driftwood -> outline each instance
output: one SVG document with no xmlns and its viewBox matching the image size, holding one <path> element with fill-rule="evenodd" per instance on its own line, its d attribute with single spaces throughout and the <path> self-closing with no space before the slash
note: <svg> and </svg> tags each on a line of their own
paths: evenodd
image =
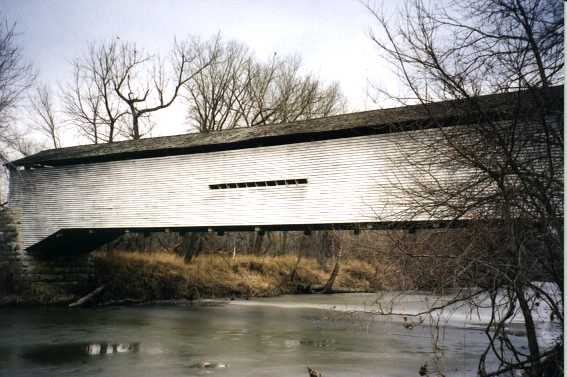
<svg viewBox="0 0 567 377">
<path fill-rule="evenodd" d="M 102 285 L 91 292 L 85 296 L 74 302 L 70 304 L 69 303 L 69 307 L 78 307 L 83 305 L 91 300 L 103 291 L 105 287 L 106 286 Z"/>
</svg>

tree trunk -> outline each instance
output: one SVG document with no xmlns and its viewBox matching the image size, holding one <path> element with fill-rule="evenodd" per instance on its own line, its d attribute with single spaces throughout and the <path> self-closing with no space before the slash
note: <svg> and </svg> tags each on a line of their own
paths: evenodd
<svg viewBox="0 0 567 377">
<path fill-rule="evenodd" d="M 327 259 L 331 255 L 332 242 L 330 233 L 326 230 L 320 232 L 319 240 L 320 240 L 319 248 L 317 251 L 317 259 L 320 264 L 323 265 Z"/>
<path fill-rule="evenodd" d="M 301 250 L 299 251 L 298 252 L 297 259 L 293 269 L 290 276 L 290 281 L 293 283 L 295 281 L 297 274 L 297 269 L 301 261 L 302 257 L 303 254 Z"/>
<path fill-rule="evenodd" d="M 539 346 L 537 340 L 537 336 L 535 326 L 532 315 L 532 311 L 525 297 L 525 289 L 516 288 L 516 294 L 524 319 L 527 341 L 528 339 L 528 347 L 530 356 L 533 360 L 531 370 L 529 375 L 538 376 L 542 376 L 542 369 Z"/>
<path fill-rule="evenodd" d="M 253 249 L 254 254 L 257 255 L 261 252 L 265 233 L 261 231 L 260 232 L 256 232 Z"/>
<path fill-rule="evenodd" d="M 183 238 L 182 245 L 184 257 L 185 262 L 189 263 L 195 257 L 199 255 L 201 247 L 201 238 L 199 234 L 195 232 L 191 232 L 184 235 Z"/>
<path fill-rule="evenodd" d="M 285 255 L 287 250 L 287 231 L 283 231 L 281 234 L 280 254 Z"/>
<path fill-rule="evenodd" d="M 140 139 L 139 124 L 139 117 L 136 113 L 135 109 L 131 106 L 130 106 L 132 114 L 132 136 L 134 140 L 136 140 Z"/>
<path fill-rule="evenodd" d="M 111 122 L 109 126 L 109 132 L 108 139 L 108 143 L 113 143 L 114 139 L 114 131 L 115 125 L 114 127 L 114 122 Z"/>
<path fill-rule="evenodd" d="M 333 289 L 333 286 L 340 269 L 340 264 L 342 251 L 339 247 L 339 249 L 337 253 L 336 262 L 332 272 L 327 282 L 323 288 L 321 293 L 332 293 Z"/>
</svg>

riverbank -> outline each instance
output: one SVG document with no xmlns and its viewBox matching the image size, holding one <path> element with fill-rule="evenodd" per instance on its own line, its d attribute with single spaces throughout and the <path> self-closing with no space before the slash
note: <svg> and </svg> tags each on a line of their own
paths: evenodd
<svg viewBox="0 0 567 377">
<path fill-rule="evenodd" d="M 299 259 L 295 256 L 264 256 L 242 255 L 233 256 L 217 255 L 201 255 L 188 262 L 174 253 L 100 252 L 95 255 L 96 285 L 105 287 L 97 299 L 99 303 L 130 300 L 136 302 L 163 300 L 233 297 L 270 297 L 284 294 L 305 293 L 323 286 L 327 281 L 335 265 L 331 262 L 322 265 L 314 259 L 308 258 Z M 368 263 L 358 260 L 347 260 L 342 263 L 333 287 L 337 291 L 369 292 L 379 288 L 381 284 L 376 273 L 376 269 Z"/>
<path fill-rule="evenodd" d="M 175 253 L 165 252 L 99 251 L 94 254 L 94 280 L 86 282 L 87 286 L 74 295 L 54 284 L 32 285 L 20 293 L 0 297 L 0 306 L 34 306 L 38 305 L 67 306 L 89 292 L 97 291 L 95 295 L 80 304 L 97 305 L 118 304 L 122 305 L 155 302 L 190 301 L 209 298 L 238 298 L 269 297 L 300 293 L 321 293 L 333 272 L 336 263 L 332 259 L 323 264 L 313 258 L 299 257 L 294 255 L 272 256 L 209 254 L 197 256 L 188 262 Z M 396 279 L 393 275 L 365 261 L 351 258 L 341 261 L 338 273 L 328 293 L 374 292 L 389 287 Z"/>
</svg>

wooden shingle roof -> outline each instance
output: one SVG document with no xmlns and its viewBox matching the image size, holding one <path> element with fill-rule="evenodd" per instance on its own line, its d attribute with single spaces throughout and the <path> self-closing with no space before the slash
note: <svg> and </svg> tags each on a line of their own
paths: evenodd
<svg viewBox="0 0 567 377">
<path fill-rule="evenodd" d="M 435 127 L 440 120 L 444 125 L 473 123 L 479 117 L 479 113 L 471 112 L 471 105 L 459 100 L 434 103 L 352 113 L 301 121 L 246 128 L 240 128 L 209 133 L 194 133 L 179 135 L 158 137 L 101 144 L 84 145 L 43 151 L 11 162 L 7 166 L 43 166 L 60 165 L 183 154 L 208 152 L 221 150 L 247 148 L 364 135 L 376 133 L 397 132 L 423 127 Z M 533 94 L 525 92 L 494 94 L 477 97 L 475 101 L 484 112 L 505 116 L 520 110 L 527 112 L 536 105 Z M 552 98 L 558 98 L 554 108 L 562 109 L 563 99 L 563 85 L 547 89 Z"/>
</svg>

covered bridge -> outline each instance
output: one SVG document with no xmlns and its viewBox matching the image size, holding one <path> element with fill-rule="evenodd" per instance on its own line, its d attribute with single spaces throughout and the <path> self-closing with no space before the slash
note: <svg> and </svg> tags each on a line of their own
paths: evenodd
<svg viewBox="0 0 567 377">
<path fill-rule="evenodd" d="M 278 229 L 295 229 L 333 227 L 351 228 L 393 225 L 416 221 L 425 222 L 432 219 L 401 219 L 395 216 L 403 207 L 395 188 L 410 178 L 399 173 L 405 160 L 399 144 L 409 142 L 402 136 L 440 127 L 473 124 L 477 115 L 464 102 L 452 101 L 355 113 L 290 123 L 230 130 L 206 134 L 190 134 L 48 150 L 11 162 L 9 206 L 21 209 L 22 247 L 30 250 L 51 249 L 88 244 L 73 242 L 79 237 L 93 247 L 127 231 L 178 231 Z M 504 120 L 517 105 L 518 93 L 478 97 L 478 101 L 487 112 L 493 112 Z M 562 98 L 562 87 L 552 89 Z"/>
</svg>

